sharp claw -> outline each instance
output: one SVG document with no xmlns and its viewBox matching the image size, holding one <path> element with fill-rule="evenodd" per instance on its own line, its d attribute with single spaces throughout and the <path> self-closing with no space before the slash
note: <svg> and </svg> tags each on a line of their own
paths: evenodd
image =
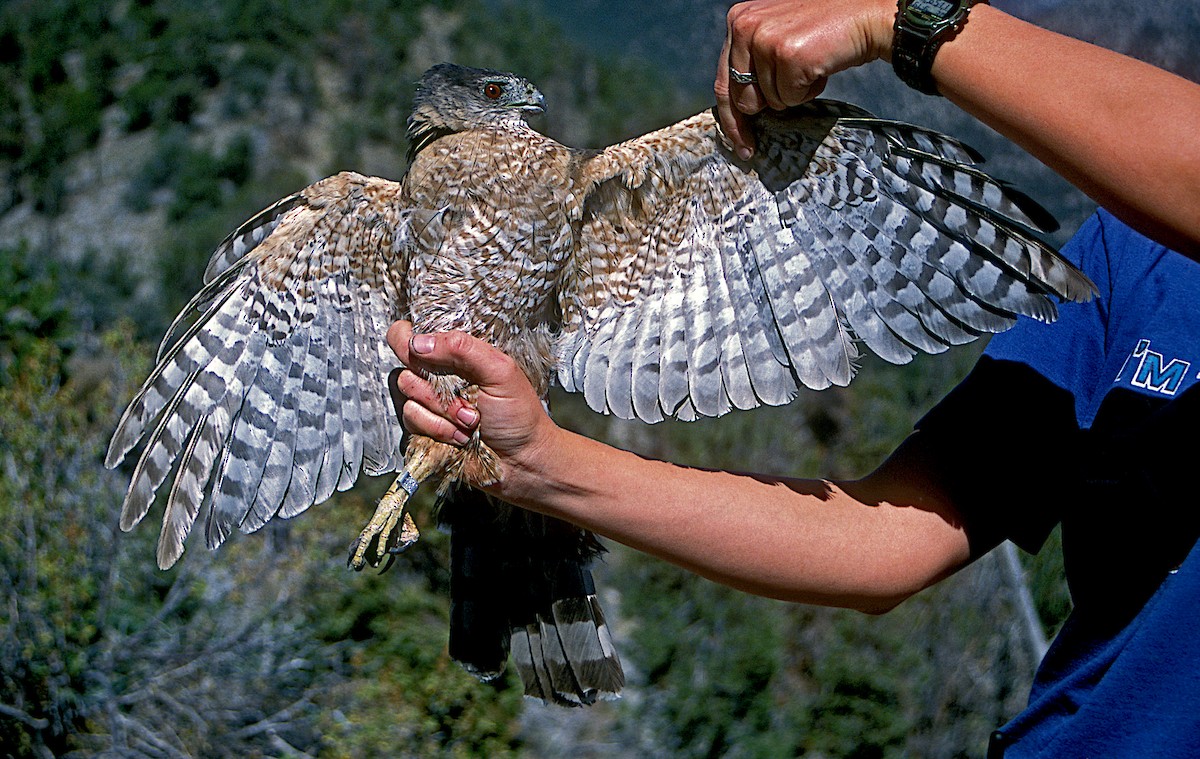
<svg viewBox="0 0 1200 759">
<path fill-rule="evenodd" d="M 375 556 L 380 559 L 385 549 L 392 541 L 394 530 L 396 525 L 399 520 L 399 515 L 393 512 L 388 517 L 382 528 L 377 534 L 377 539 L 374 548 Z"/>
<path fill-rule="evenodd" d="M 419 539 L 419 532 L 409 513 L 406 510 L 403 514 L 399 530 L 395 530 L 395 524 L 389 524 L 386 543 L 381 540 L 376 547 L 377 552 L 382 545 L 387 556 L 387 564 L 381 572 L 386 570 L 393 563 L 396 556 L 403 552 Z"/>
</svg>

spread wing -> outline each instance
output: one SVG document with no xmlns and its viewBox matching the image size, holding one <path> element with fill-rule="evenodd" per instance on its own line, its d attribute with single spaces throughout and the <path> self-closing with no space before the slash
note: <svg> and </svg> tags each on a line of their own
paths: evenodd
<svg viewBox="0 0 1200 759">
<path fill-rule="evenodd" d="M 263 211 L 228 237 L 215 252 L 206 271 L 206 284 L 166 333 L 155 368 L 124 414 L 111 442 L 105 465 L 114 467 L 141 441 L 146 440 L 122 509 L 121 527 L 128 530 L 145 516 L 163 482 L 174 472 L 159 542 L 158 564 L 165 569 L 179 558 L 186 537 L 207 497 L 206 543 L 217 547 L 234 527 L 253 532 L 275 516 L 290 517 L 352 485 L 362 470 L 374 475 L 399 468 L 401 431 L 386 386 L 386 376 L 398 363 L 382 337 L 402 306 L 391 272 L 403 270 L 407 215 L 395 205 L 397 183 L 345 173 L 325 179 Z"/>
<path fill-rule="evenodd" d="M 1055 224 L 1048 214 L 1025 196 L 977 171 L 978 154 L 951 138 L 910 125 L 880 120 L 851 105 L 822 100 L 757 122 L 758 151 L 750 162 L 739 162 L 730 152 L 709 112 L 586 157 L 580 172 L 591 191 L 584 204 L 575 265 L 559 296 L 565 326 L 558 345 L 559 381 L 567 390 L 582 391 L 594 410 L 646 421 L 720 415 L 732 409 L 787 403 L 801 387 L 819 389 L 851 381 L 860 343 L 893 363 L 907 363 L 917 351 L 935 352 L 1011 326 L 1019 314 L 1050 322 L 1057 315 L 1052 296 L 1067 300 L 1088 299 L 1095 286 L 1030 231 Z"/>
</svg>

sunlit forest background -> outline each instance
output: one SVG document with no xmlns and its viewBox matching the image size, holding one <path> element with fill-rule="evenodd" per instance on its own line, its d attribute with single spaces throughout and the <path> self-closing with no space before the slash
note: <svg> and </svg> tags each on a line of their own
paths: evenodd
<svg viewBox="0 0 1200 759">
<path fill-rule="evenodd" d="M 631 681 L 624 699 L 585 710 L 559 711 L 523 699 L 515 675 L 481 685 L 447 658 L 447 537 L 430 528 L 386 575 L 347 572 L 344 552 L 388 482 L 371 480 L 296 519 L 235 540 L 213 555 L 194 542 L 174 570 L 155 569 L 153 523 L 122 534 L 116 520 L 130 470 L 104 471 L 101 459 L 117 417 L 149 368 L 158 337 L 199 283 L 209 251 L 238 223 L 282 195 L 344 168 L 396 178 L 405 170 L 403 129 L 414 81 L 427 66 L 445 60 L 517 71 L 538 83 L 550 105 L 538 128 L 571 145 L 599 146 L 669 123 L 708 105 L 725 4 L 671 0 L 640 5 L 594 0 L 572 4 L 475 0 L 207 0 L 5 0 L 0 18 L 0 756 L 240 757 L 511 756 L 814 757 L 979 756 L 991 729 L 1022 708 L 1038 655 L 1070 608 L 1054 538 L 1036 558 L 1001 550 L 881 618 L 746 597 L 615 545 L 596 572 Z M 969 368 L 980 345 L 897 368 L 868 361 L 852 388 L 802 396 L 795 404 L 694 424 L 618 425 L 560 394 L 553 399 L 561 423 L 627 448 L 687 464 L 800 475 L 853 476 L 868 472 Z M 1142 56 L 1197 79 L 1200 11 L 1190 2 L 1084 0 L 1009 4 L 1044 24 Z M 1029 192 L 1063 219 L 1060 244 L 1091 209 L 1087 201 L 1011 146 L 941 101 L 908 92 L 882 67 L 836 77 L 829 94 L 964 137 L 992 157 L 990 168 Z M 714 509 L 712 519 L 736 520 L 738 503 Z M 1027 463 L 1013 450 L 1012 474 Z"/>
</svg>

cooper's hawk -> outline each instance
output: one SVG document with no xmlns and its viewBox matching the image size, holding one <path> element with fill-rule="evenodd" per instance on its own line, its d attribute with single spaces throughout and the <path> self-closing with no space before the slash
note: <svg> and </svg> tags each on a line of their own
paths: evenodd
<svg viewBox="0 0 1200 759">
<path fill-rule="evenodd" d="M 158 550 L 160 567 L 174 564 L 204 503 L 206 543 L 215 549 L 235 527 L 251 533 L 274 517 L 292 517 L 369 474 L 404 471 L 352 548 L 352 565 L 374 564 L 417 537 L 404 503 L 417 482 L 458 483 L 441 514 L 452 529 L 453 572 L 451 653 L 482 678 L 501 672 L 510 646 L 528 693 L 558 703 L 586 703 L 619 691 L 624 680 L 584 563 L 598 550 L 593 536 L 570 525 L 499 504 L 470 489 L 496 479 L 495 458 L 477 435 L 461 449 L 414 435 L 404 450 L 385 380 L 397 362 L 382 338 L 391 320 L 410 318 L 418 331 L 465 330 L 511 353 L 543 396 L 554 378 L 602 412 L 653 422 L 669 417 L 689 419 L 791 400 L 800 389 L 849 383 L 861 343 L 896 364 L 1009 327 L 1020 314 L 1048 322 L 1057 312 L 1050 296 L 1076 301 L 1091 296 L 1092 284 L 1029 231 L 1052 223 L 1035 203 L 974 169 L 978 156 L 956 140 L 918 127 L 878 119 L 848 104 L 822 101 L 756 119 L 758 152 L 750 162 L 735 158 L 709 112 L 601 151 L 570 149 L 530 129 L 524 117 L 543 108 L 543 96 L 527 80 L 497 71 L 439 64 L 421 77 L 409 122 L 410 166 L 399 183 L 346 172 L 320 181 L 260 213 L 227 238 L 211 258 L 204 288 L 166 334 L 157 366 L 120 421 L 106 461 L 112 467 L 145 438 L 120 521 L 128 530 L 146 514 L 160 486 L 174 470 Z M 477 389 L 452 376 L 433 378 L 442 393 L 470 398 Z"/>
</svg>

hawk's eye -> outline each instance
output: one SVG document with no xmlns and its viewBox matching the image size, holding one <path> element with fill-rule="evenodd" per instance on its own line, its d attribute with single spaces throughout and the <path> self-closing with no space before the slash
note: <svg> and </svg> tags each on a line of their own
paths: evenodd
<svg viewBox="0 0 1200 759">
<path fill-rule="evenodd" d="M 493 82 L 489 82 L 484 87 L 483 92 L 486 97 L 493 100 L 499 99 L 503 93 L 503 89 L 500 84 Z"/>
</svg>

